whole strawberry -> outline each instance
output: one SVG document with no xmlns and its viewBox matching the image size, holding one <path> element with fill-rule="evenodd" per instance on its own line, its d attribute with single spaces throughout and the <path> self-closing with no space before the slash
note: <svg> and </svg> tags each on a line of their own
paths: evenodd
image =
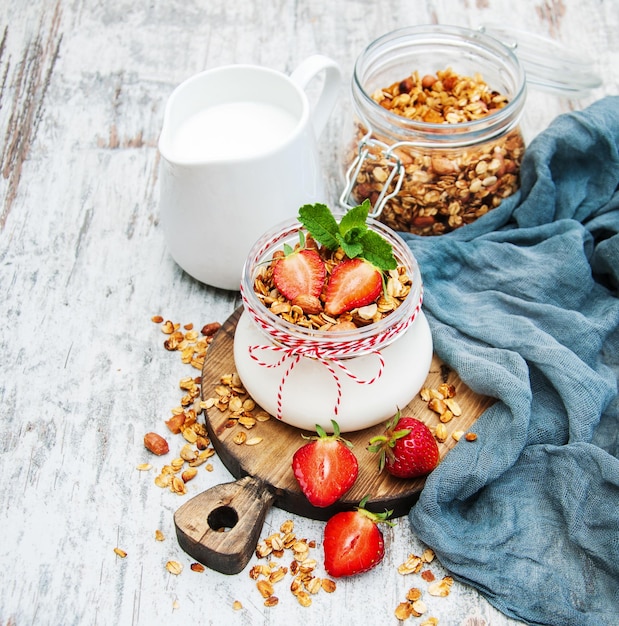
<svg viewBox="0 0 619 626">
<path fill-rule="evenodd" d="M 391 475 L 403 478 L 413 478 L 428 475 L 439 463 L 439 452 L 437 443 L 429 428 L 421 421 L 412 417 L 401 417 L 399 411 L 394 418 L 386 424 L 385 434 L 370 439 L 368 450 L 380 454 L 379 472 L 386 468 Z"/>
<path fill-rule="evenodd" d="M 300 447 L 293 455 L 292 464 L 293 473 L 301 489 L 311 504 L 317 507 L 327 507 L 339 500 L 353 485 L 358 475 L 358 463 L 354 454 L 351 450 L 353 444 L 340 437 L 339 425 L 332 419 L 334 433 L 329 436 L 321 426 L 316 426 L 317 436 L 309 438 L 311 442 Z"/>
<path fill-rule="evenodd" d="M 385 513 L 372 513 L 364 508 L 368 498 L 365 497 L 356 510 L 337 513 L 329 519 L 325 527 L 323 539 L 324 561 L 325 570 L 330 576 L 337 577 L 350 576 L 364 572 L 376 566 L 384 558 L 384 541 L 383 534 L 377 524 L 381 522 L 386 522 L 392 511 L 385 511 Z"/>
</svg>

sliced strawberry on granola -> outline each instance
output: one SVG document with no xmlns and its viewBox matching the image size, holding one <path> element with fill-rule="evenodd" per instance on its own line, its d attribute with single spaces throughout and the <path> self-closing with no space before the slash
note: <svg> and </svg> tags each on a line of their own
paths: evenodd
<svg viewBox="0 0 619 626">
<path fill-rule="evenodd" d="M 331 274 L 326 288 L 324 309 L 327 314 L 334 317 L 358 307 L 365 306 L 375 301 L 381 293 L 383 284 L 381 272 L 369 262 L 361 258 L 355 258 L 341 262 L 336 266 Z"/>
<path fill-rule="evenodd" d="M 294 301 L 300 296 L 310 296 L 317 299 L 322 291 L 326 273 L 325 264 L 316 249 L 303 248 L 290 252 L 274 262 L 273 271 L 273 280 L 280 293 L 290 301 Z"/>
</svg>

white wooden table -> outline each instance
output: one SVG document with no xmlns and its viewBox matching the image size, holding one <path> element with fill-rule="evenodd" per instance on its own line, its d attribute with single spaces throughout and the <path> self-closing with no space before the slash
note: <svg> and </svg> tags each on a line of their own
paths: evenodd
<svg viewBox="0 0 619 626">
<path fill-rule="evenodd" d="M 214 571 L 195 572 L 174 538 L 173 513 L 188 497 L 232 478 L 215 455 L 210 473 L 203 466 L 182 497 L 153 484 L 160 462 L 143 449 L 142 438 L 147 431 L 167 432 L 164 423 L 180 400 L 179 379 L 200 373 L 163 348 L 164 336 L 152 316 L 200 328 L 208 322 L 224 321 L 239 304 L 238 293 L 208 288 L 185 275 L 168 256 L 158 221 L 158 140 L 165 101 L 176 85 L 199 70 L 227 63 L 257 63 L 289 73 L 304 57 L 320 52 L 340 62 L 345 76 L 341 103 L 320 143 L 332 203 L 339 197 L 338 147 L 348 105 L 348 84 L 354 60 L 367 43 L 399 26 L 434 22 L 474 27 L 484 22 L 501 22 L 551 37 L 594 58 L 605 85 L 579 101 L 531 92 L 524 124 L 530 139 L 559 113 L 580 108 L 606 94 L 616 94 L 619 83 L 619 3 L 575 0 L 504 2 L 497 0 L 369 1 L 184 0 L 175 2 L 0 1 L 0 102 L 1 171 L 0 184 L 0 408 L 0 625 L 181 624 L 347 624 L 363 619 L 377 624 L 398 623 L 393 611 L 411 586 L 428 587 L 419 576 L 402 576 L 396 569 L 411 554 L 423 551 L 404 518 L 386 532 L 386 557 L 380 566 L 363 576 L 339 581 L 334 594 L 317 593 L 310 607 L 301 607 L 289 590 L 290 576 L 276 585 L 279 604 L 267 609 L 247 571 L 229 577 Z M 457 582 L 446 599 L 424 595 L 430 616 L 437 616 L 440 624 L 495 625 L 516 624 L 491 607 L 475 590 Z M 293 519 L 298 536 L 315 540 L 320 572 L 322 524 L 274 509 L 268 513 L 262 536 L 276 532 L 284 520 Z M 170 559 L 183 565 L 180 575 L 170 575 L 165 566 Z M 437 578 L 447 574 L 436 561 L 430 566 Z M 182 440 L 169 436 L 174 455 Z M 137 471 L 136 465 L 151 462 L 151 471 Z M 116 546 L 127 552 L 125 559 L 114 553 Z M 155 530 L 163 532 L 164 541 L 155 541 Z"/>
</svg>

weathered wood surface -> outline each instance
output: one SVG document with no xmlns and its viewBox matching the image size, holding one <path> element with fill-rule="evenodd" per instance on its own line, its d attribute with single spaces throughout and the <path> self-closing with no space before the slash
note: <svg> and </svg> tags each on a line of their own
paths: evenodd
<svg viewBox="0 0 619 626">
<path fill-rule="evenodd" d="M 619 3 L 607 1 L 535 0 L 507 3 L 498 0 L 362 1 L 299 0 L 295 2 L 222 0 L 143 3 L 0 0 L 0 123 L 1 149 L 0 246 L 1 330 L 0 425 L 0 624 L 237 624 L 348 623 L 362 618 L 380 624 L 398 623 L 392 612 L 411 586 L 426 584 L 417 577 L 401 577 L 396 568 L 410 553 L 423 551 L 404 518 L 386 532 L 387 556 L 379 567 L 361 577 L 339 582 L 336 593 L 315 595 L 311 608 L 300 607 L 289 591 L 290 577 L 275 586 L 280 605 L 267 609 L 246 571 L 231 577 L 210 570 L 196 574 L 174 538 L 173 512 L 189 497 L 232 477 L 215 456 L 212 473 L 201 469 L 183 497 L 155 486 L 153 480 L 164 461 L 152 458 L 141 444 L 144 432 L 165 432 L 164 421 L 183 396 L 177 381 L 199 373 L 162 347 L 164 335 L 150 320 L 155 313 L 181 323 L 223 322 L 239 304 L 237 294 L 210 289 L 185 276 L 167 254 L 158 222 L 158 139 L 165 101 L 176 84 L 200 70 L 226 63 L 257 63 L 289 72 L 305 57 L 317 51 L 338 60 L 348 81 L 355 56 L 374 38 L 399 26 L 434 22 L 476 26 L 483 22 L 503 22 L 554 38 L 593 57 L 605 86 L 576 101 L 531 92 L 525 122 L 529 138 L 541 130 L 559 113 L 580 108 L 606 94 L 616 93 L 619 82 Z M 456 582 L 448 598 L 428 598 L 428 615 L 438 616 L 441 624 L 514 625 L 470 588 Z M 342 87 L 342 102 L 320 142 L 332 201 L 339 197 L 338 148 L 347 113 L 347 86 Z M 271 508 L 265 521 L 264 536 L 292 517 L 299 536 L 316 540 L 319 562 L 322 523 Z M 167 560 L 179 561 L 185 568 L 177 577 L 165 570 Z M 150 460 L 152 471 L 139 473 L 135 466 Z M 114 555 L 114 546 L 127 551 L 125 560 Z M 157 528 L 165 534 L 164 542 L 154 540 Z M 437 576 L 444 574 L 437 562 L 431 566 Z M 174 439 L 172 454 L 182 445 Z"/>
</svg>

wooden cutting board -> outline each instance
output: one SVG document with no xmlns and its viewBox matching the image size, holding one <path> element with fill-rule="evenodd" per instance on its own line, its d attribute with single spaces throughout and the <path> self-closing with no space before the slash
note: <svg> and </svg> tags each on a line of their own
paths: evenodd
<svg viewBox="0 0 619 626">
<path fill-rule="evenodd" d="M 426 478 L 408 480 L 395 478 L 386 472 L 378 474 L 378 456 L 366 450 L 369 440 L 384 431 L 383 425 L 343 435 L 351 442 L 359 464 L 359 475 L 353 487 L 338 503 L 326 508 L 313 507 L 301 492 L 291 469 L 293 453 L 306 442 L 301 436 L 314 434 L 285 424 L 274 417 L 257 423 L 249 430 L 231 418 L 231 412 L 214 406 L 206 411 L 205 423 L 213 446 L 224 464 L 237 481 L 214 487 L 191 499 L 176 512 L 175 521 L 179 542 L 183 549 L 203 564 L 225 573 L 235 573 L 242 570 L 256 547 L 266 513 L 271 505 L 313 519 L 326 520 L 339 511 L 353 509 L 369 493 L 370 497 L 367 508 L 374 511 L 393 510 L 392 517 L 407 515 L 422 489 Z M 474 393 L 464 385 L 455 372 L 446 368 L 435 355 L 424 387 L 436 388 L 444 381 L 454 385 L 461 414 L 445 424 L 448 436 L 444 443 L 439 443 L 440 459 L 444 458 L 457 441 L 450 435 L 455 431 L 469 432 L 481 413 L 495 401 Z M 202 396 L 204 400 L 217 396 L 216 387 L 220 386 L 222 376 L 235 372 L 233 352 L 234 333 L 243 307 L 234 312 L 218 332 L 208 350 L 202 376 Z M 411 415 L 423 421 L 432 429 L 440 422 L 438 414 L 430 410 L 427 403 L 418 396 L 402 410 L 402 415 Z M 237 444 L 234 436 L 243 431 L 248 439 L 262 438 L 257 445 Z M 475 445 L 475 442 L 462 441 L 463 445 Z M 257 405 L 253 414 L 263 410 Z"/>
</svg>

